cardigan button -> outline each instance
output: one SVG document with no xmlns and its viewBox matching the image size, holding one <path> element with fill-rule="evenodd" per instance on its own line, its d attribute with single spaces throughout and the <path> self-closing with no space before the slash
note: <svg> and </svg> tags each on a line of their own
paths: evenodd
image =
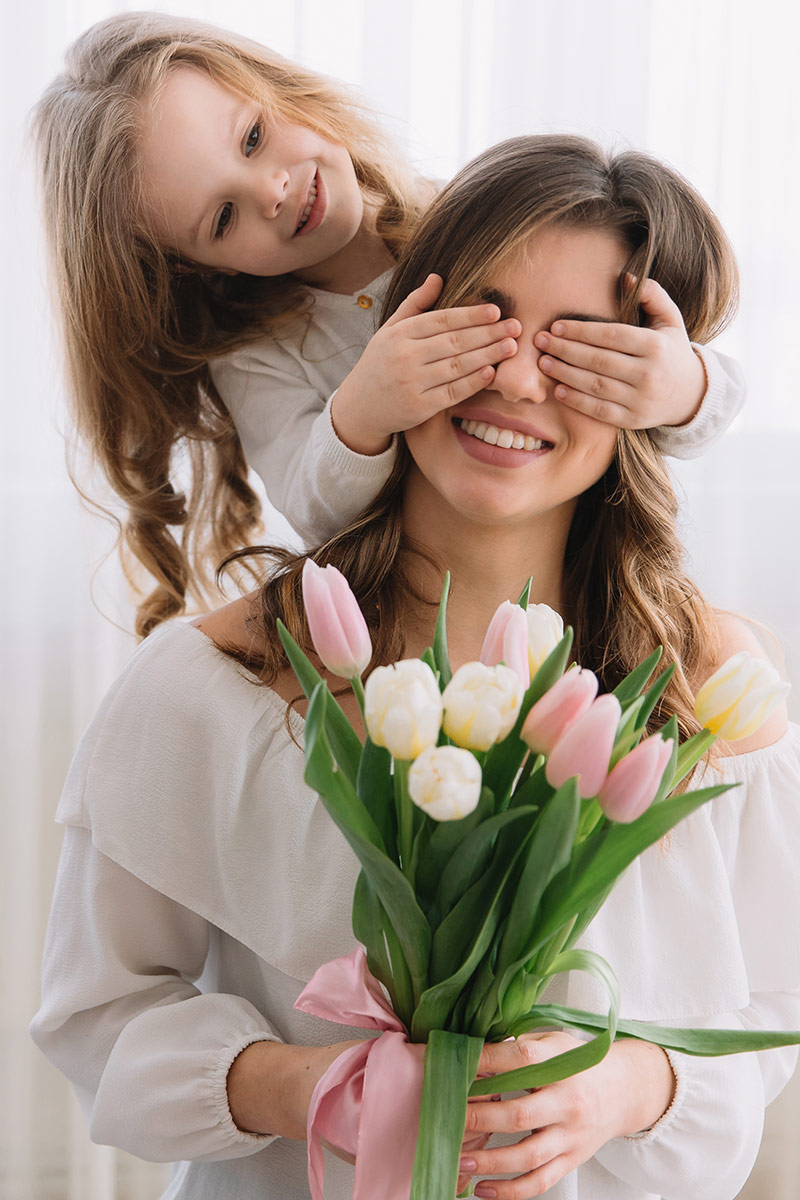
<svg viewBox="0 0 800 1200">
<path fill-rule="evenodd" d="M 371 297 L 365 294 L 358 295 L 357 302 L 358 306 L 364 309 L 369 309 L 372 307 L 373 301 Z"/>
</svg>

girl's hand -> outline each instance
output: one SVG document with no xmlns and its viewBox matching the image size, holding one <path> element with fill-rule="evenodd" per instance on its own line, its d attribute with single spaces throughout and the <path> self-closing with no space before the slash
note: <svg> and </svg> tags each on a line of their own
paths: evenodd
<svg viewBox="0 0 800 1200">
<path fill-rule="evenodd" d="M 538 365 L 544 374 L 557 381 L 555 397 L 573 409 L 621 428 L 648 429 L 663 425 L 684 425 L 697 413 L 706 390 L 706 374 L 701 360 L 691 347 L 680 311 L 666 292 L 655 280 L 645 280 L 639 300 L 649 319 L 646 327 L 576 320 L 557 320 L 549 332 L 539 332 L 534 343 L 543 353 Z"/>
<path fill-rule="evenodd" d="M 338 436 L 351 450 L 372 456 L 388 448 L 392 435 L 418 425 L 441 410 L 459 403 L 492 384 L 495 364 L 515 354 L 521 327 L 516 319 L 501 320 L 500 309 L 492 303 L 430 312 L 444 285 L 439 275 L 429 275 L 421 287 L 412 292 L 369 342 L 360 359 L 335 394 L 331 415 Z"/>
<path fill-rule="evenodd" d="M 671 1104 L 675 1082 L 669 1061 L 659 1046 L 628 1039 L 615 1042 L 605 1059 L 585 1072 L 514 1098 L 492 1103 L 470 1103 L 467 1111 L 466 1132 L 467 1138 L 483 1133 L 530 1133 L 519 1142 L 510 1146 L 462 1152 L 461 1176 L 513 1174 L 514 1179 L 487 1179 L 475 1186 L 475 1196 L 504 1200 L 527 1200 L 542 1194 L 592 1156 L 609 1139 L 651 1127 Z M 576 1038 L 564 1032 L 525 1035 L 517 1040 L 486 1045 L 481 1056 L 478 1074 L 489 1075 L 546 1060 L 581 1044 Z"/>
</svg>

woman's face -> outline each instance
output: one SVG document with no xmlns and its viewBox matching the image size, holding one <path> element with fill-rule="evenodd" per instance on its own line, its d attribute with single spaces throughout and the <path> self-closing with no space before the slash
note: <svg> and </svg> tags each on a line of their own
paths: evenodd
<svg viewBox="0 0 800 1200">
<path fill-rule="evenodd" d="M 441 412 L 405 434 L 416 469 L 409 479 L 409 502 L 422 504 L 430 520 L 437 503 L 469 522 L 508 526 L 512 521 L 539 524 L 545 514 L 569 525 L 578 497 L 603 475 L 614 457 L 618 429 L 569 409 L 553 397 L 554 382 L 539 371 L 540 353 L 534 345 L 534 336 L 560 318 L 616 321 L 618 317 L 618 282 L 630 251 L 609 231 L 554 226 L 536 234 L 517 258 L 492 274 L 480 298 L 498 303 L 504 317 L 516 317 L 522 325 L 516 355 L 498 364 L 492 385 L 463 403 Z"/>
</svg>

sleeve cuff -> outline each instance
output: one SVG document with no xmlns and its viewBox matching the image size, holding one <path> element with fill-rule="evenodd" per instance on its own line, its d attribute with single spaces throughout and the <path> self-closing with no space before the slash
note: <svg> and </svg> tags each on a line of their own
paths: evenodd
<svg viewBox="0 0 800 1200">
<path fill-rule="evenodd" d="M 383 482 L 389 475 L 396 459 L 398 438 L 393 434 L 389 447 L 384 451 L 376 455 L 364 455 L 350 449 L 339 437 L 334 426 L 332 416 L 332 404 L 337 391 L 333 391 L 326 404 L 325 409 L 324 431 L 322 437 L 322 448 L 333 464 L 351 472 L 356 472 L 361 479 L 378 478 Z"/>
<path fill-rule="evenodd" d="M 261 1149 L 273 1142 L 278 1135 L 272 1134 L 259 1135 L 240 1130 L 233 1120 L 229 1107 L 227 1089 L 227 1076 L 236 1058 L 247 1046 L 260 1041 L 278 1041 L 278 1039 L 267 1032 L 246 1035 L 217 1052 L 211 1060 L 209 1073 L 210 1099 L 216 1125 L 229 1147 L 245 1154 Z"/>
<path fill-rule="evenodd" d="M 704 368 L 707 382 L 706 391 L 698 411 L 692 420 L 681 426 L 659 426 L 651 431 L 652 438 L 659 450 L 665 455 L 683 459 L 698 457 L 722 436 L 744 403 L 745 389 L 741 369 L 734 360 L 718 354 L 707 347 L 692 344 Z"/>
<path fill-rule="evenodd" d="M 626 1135 L 620 1138 L 619 1142 L 634 1142 L 641 1146 L 645 1146 L 656 1141 L 667 1132 L 679 1115 L 684 1106 L 687 1092 L 687 1075 L 685 1069 L 685 1056 L 679 1056 L 669 1049 L 661 1047 L 667 1057 L 675 1080 L 675 1091 L 670 1105 L 658 1120 L 649 1128 L 631 1135 Z"/>
</svg>

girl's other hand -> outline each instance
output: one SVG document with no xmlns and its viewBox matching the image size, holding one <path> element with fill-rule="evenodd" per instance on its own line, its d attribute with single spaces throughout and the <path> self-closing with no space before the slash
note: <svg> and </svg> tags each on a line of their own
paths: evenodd
<svg viewBox="0 0 800 1200">
<path fill-rule="evenodd" d="M 616 1042 L 601 1063 L 575 1076 L 496 1103 L 472 1103 L 467 1106 L 466 1138 L 484 1133 L 529 1134 L 513 1145 L 486 1149 L 462 1150 L 460 1179 L 469 1176 L 513 1175 L 510 1179 L 485 1179 L 475 1187 L 475 1196 L 507 1200 L 528 1200 L 541 1195 L 588 1159 L 611 1138 L 640 1131 L 653 1125 L 671 1105 L 675 1082 L 669 1060 L 659 1046 L 627 1038 Z M 489 1075 L 544 1061 L 582 1043 L 565 1031 L 539 1034 L 523 1035 L 520 1039 L 485 1045 L 479 1061 L 479 1075 Z"/>
<path fill-rule="evenodd" d="M 453 406 L 491 385 L 496 363 L 515 354 L 521 327 L 516 319 L 502 320 L 499 308 L 494 303 L 429 311 L 441 292 L 443 281 L 438 275 L 429 275 L 423 284 L 409 295 L 369 342 L 357 364 L 336 391 L 332 408 L 332 418 L 338 438 L 355 452 L 374 456 L 388 448 L 392 435 L 420 424 L 438 412 Z"/>
<path fill-rule="evenodd" d="M 688 339 L 681 313 L 664 289 L 652 278 L 644 282 L 639 301 L 649 320 L 646 326 L 574 320 L 556 320 L 550 331 L 537 333 L 534 344 L 543 353 L 538 364 L 543 373 L 557 382 L 554 396 L 563 403 L 587 415 L 622 428 L 647 429 L 665 425 L 684 425 L 696 415 L 704 396 L 707 382 L 703 363 Z"/>
</svg>

